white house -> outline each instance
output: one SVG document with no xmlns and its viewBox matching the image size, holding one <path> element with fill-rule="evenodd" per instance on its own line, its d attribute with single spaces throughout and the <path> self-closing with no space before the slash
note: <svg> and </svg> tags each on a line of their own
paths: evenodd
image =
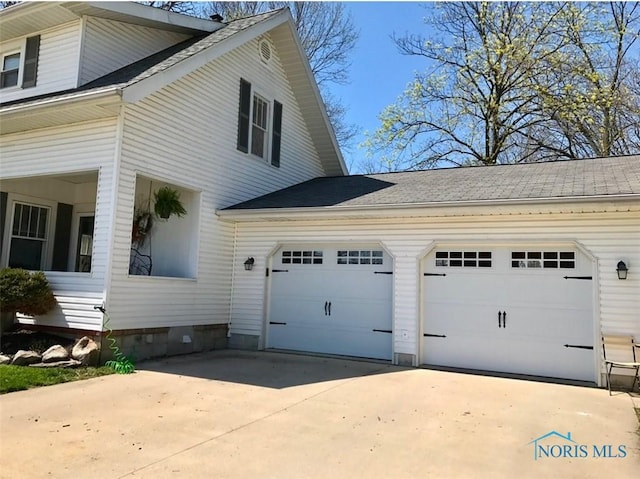
<svg viewBox="0 0 640 479">
<path fill-rule="evenodd" d="M 59 305 L 52 313 L 41 317 L 18 317 L 19 322 L 45 328 L 101 335 L 104 318 L 94 307 L 103 304 L 111 318 L 108 326 L 120 336 L 122 347 L 136 358 L 226 346 L 230 313 L 236 227 L 216 217 L 216 210 L 314 177 L 347 173 L 288 9 L 280 10 L 228 23 L 198 19 L 132 3 L 108 2 L 22 3 L 0 11 L 0 60 L 2 64 L 0 96 L 1 265 L 46 271 Z M 156 222 L 142 245 L 139 240 L 140 218 L 153 208 L 155 191 L 166 185 L 176 190 L 188 214 Z"/>
<path fill-rule="evenodd" d="M 123 349 L 138 358 L 221 347 L 268 348 L 374 358 L 407 365 L 432 365 L 516 373 L 602 383 L 602 332 L 640 336 L 640 156 L 345 177 L 347 172 L 288 11 L 282 10 L 228 23 L 195 19 L 134 4 L 63 2 L 19 5 L 0 12 L 2 83 L 0 90 L 2 254 L 0 264 L 46 270 L 60 306 L 46 317 L 19 317 L 24 324 L 102 334 L 104 317 L 93 306 L 105 305 Z M 140 232 L 157 190 L 167 185 L 179 192 L 188 215 L 156 222 L 142 242 Z M 628 279 L 618 279 L 618 262 L 628 267 Z"/>
</svg>

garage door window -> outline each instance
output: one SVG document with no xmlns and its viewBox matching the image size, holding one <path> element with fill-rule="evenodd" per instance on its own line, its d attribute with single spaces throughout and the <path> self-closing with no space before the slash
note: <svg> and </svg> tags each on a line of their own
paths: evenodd
<svg viewBox="0 0 640 479">
<path fill-rule="evenodd" d="M 436 251 L 435 265 L 439 267 L 455 267 L 478 268 L 490 268 L 492 265 L 492 253 L 488 251 Z"/>
<path fill-rule="evenodd" d="M 282 264 L 323 264 L 323 251 L 282 251 Z"/>
<path fill-rule="evenodd" d="M 512 261 L 512 268 L 529 269 L 571 269 L 575 268 L 575 252 L 569 251 L 519 251 L 511 253 Z"/>
<path fill-rule="evenodd" d="M 337 253 L 337 264 L 342 265 L 350 264 L 353 265 L 383 265 L 383 252 L 374 250 L 339 250 Z"/>
</svg>

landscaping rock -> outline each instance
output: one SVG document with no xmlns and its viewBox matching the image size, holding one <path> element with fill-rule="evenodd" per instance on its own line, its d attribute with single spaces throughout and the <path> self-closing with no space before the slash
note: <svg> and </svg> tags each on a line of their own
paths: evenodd
<svg viewBox="0 0 640 479">
<path fill-rule="evenodd" d="M 69 360 L 53 362 L 49 363 L 40 363 L 30 364 L 29 367 L 46 368 L 60 367 L 65 368 L 75 368 L 80 366 L 83 364 L 79 361 L 70 359 Z"/>
<path fill-rule="evenodd" d="M 11 364 L 14 365 L 23 366 L 35 363 L 41 362 L 41 356 L 37 352 L 33 351 L 19 350 L 14 356 Z"/>
<path fill-rule="evenodd" d="M 54 345 L 49 348 L 43 353 L 42 358 L 42 363 L 50 363 L 64 361 L 68 359 L 69 355 L 66 349 L 60 345 Z"/>
<path fill-rule="evenodd" d="M 78 341 L 74 346 L 72 350 L 72 358 L 79 361 L 84 365 L 93 365 L 97 364 L 99 348 L 96 342 L 90 338 L 85 336 Z"/>
<path fill-rule="evenodd" d="M 0 365 L 9 364 L 11 363 L 11 357 L 8 357 L 10 356 L 0 354 Z"/>
</svg>

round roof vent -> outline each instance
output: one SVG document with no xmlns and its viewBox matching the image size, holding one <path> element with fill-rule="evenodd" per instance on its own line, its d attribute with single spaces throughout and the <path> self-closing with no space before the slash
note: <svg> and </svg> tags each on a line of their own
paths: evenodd
<svg viewBox="0 0 640 479">
<path fill-rule="evenodd" d="M 271 59 L 272 55 L 272 51 L 270 43 L 266 40 L 261 40 L 259 43 L 259 55 L 262 61 L 266 63 L 269 63 Z"/>
</svg>

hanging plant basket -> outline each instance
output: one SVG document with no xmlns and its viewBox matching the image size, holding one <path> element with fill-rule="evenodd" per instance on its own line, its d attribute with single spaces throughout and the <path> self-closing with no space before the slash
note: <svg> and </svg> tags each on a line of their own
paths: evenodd
<svg viewBox="0 0 640 479">
<path fill-rule="evenodd" d="M 161 188 L 154 193 L 154 213 L 160 218 L 164 220 L 168 219 L 172 215 L 176 215 L 177 217 L 181 217 L 187 214 L 187 212 L 180 200 L 180 195 L 178 191 L 172 188 L 166 186 Z"/>
</svg>

